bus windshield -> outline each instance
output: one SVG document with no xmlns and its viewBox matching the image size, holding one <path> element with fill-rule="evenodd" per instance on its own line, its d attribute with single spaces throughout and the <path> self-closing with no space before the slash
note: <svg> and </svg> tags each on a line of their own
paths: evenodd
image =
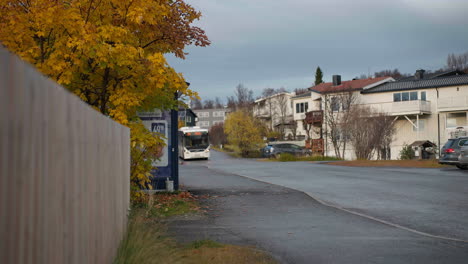
<svg viewBox="0 0 468 264">
<path fill-rule="evenodd" d="M 184 135 L 185 141 L 185 147 L 190 150 L 191 149 L 205 149 L 209 147 L 208 133 L 204 132 L 197 132 L 195 133 L 188 133 Z"/>
</svg>

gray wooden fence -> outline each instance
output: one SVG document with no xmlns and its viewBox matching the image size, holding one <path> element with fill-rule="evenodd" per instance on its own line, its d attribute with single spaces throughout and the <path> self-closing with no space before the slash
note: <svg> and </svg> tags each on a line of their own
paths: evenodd
<svg viewBox="0 0 468 264">
<path fill-rule="evenodd" d="M 111 263 L 126 229 L 127 213 L 129 206 L 129 180 L 130 168 L 129 129 L 98 113 L 59 85 L 41 75 L 31 66 L 0 47 L 0 263 Z"/>
</svg>

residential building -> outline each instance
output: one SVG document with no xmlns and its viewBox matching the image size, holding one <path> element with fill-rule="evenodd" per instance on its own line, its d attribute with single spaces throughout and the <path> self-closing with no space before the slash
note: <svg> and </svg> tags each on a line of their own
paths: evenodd
<svg viewBox="0 0 468 264">
<path fill-rule="evenodd" d="M 224 123 L 226 116 L 230 111 L 230 109 L 228 108 L 217 108 L 213 109 L 199 109 L 193 110 L 196 115 L 198 116 L 198 120 L 196 125 L 202 128 L 210 129 L 213 125 L 220 123 Z"/>
<path fill-rule="evenodd" d="M 303 138 L 307 139 L 306 146 L 311 147 L 313 152 L 319 153 L 330 156 L 335 156 L 334 148 L 328 135 L 332 129 L 327 126 L 327 113 L 332 115 L 338 119 L 341 114 L 349 108 L 349 103 L 358 104 L 361 98 L 360 91 L 374 87 L 385 83 L 395 81 L 390 77 L 385 77 L 361 79 L 357 79 L 341 82 L 341 75 L 333 75 L 333 82 L 324 83 L 308 88 L 309 92 L 292 97 L 292 102 L 294 106 L 294 119 L 297 124 L 297 132 L 298 138 Z M 352 150 L 349 145 L 344 155 L 345 158 L 352 158 Z M 344 132 L 337 129 L 333 132 L 343 134 L 340 138 L 344 138 Z"/>
<path fill-rule="evenodd" d="M 179 120 L 184 122 L 184 126 L 189 127 L 195 126 L 196 124 L 197 118 L 198 118 L 196 114 L 192 109 L 188 108 L 180 108 L 178 112 L 178 114 Z"/>
<path fill-rule="evenodd" d="M 391 159 L 397 159 L 401 150 L 405 144 L 417 146 L 417 142 L 431 142 L 440 149 L 448 139 L 468 134 L 468 75 L 456 70 L 426 75 L 424 70 L 417 70 L 414 76 L 372 87 L 361 92 L 363 104 L 371 106 L 378 111 L 387 113 L 395 118 L 396 132 L 391 148 Z M 424 156 L 424 149 L 418 155 Z"/>
<path fill-rule="evenodd" d="M 272 131 L 277 131 L 281 133 L 284 138 L 294 138 L 296 125 L 293 118 L 293 111 L 291 98 L 296 94 L 294 93 L 285 92 L 281 92 L 270 96 L 266 97 L 255 100 L 253 109 L 253 113 L 254 117 L 261 119 Z"/>
</svg>

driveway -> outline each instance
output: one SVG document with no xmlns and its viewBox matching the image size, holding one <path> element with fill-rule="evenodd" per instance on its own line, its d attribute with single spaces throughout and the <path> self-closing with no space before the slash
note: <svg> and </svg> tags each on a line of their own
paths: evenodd
<svg viewBox="0 0 468 264">
<path fill-rule="evenodd" d="M 361 192 L 365 195 L 371 195 L 371 191 L 352 183 L 353 179 L 361 182 L 372 181 L 353 176 L 346 180 L 347 168 L 307 163 L 274 163 L 230 158 L 222 153 L 213 152 L 210 161 L 190 161 L 180 166 L 181 183 L 187 188 L 197 194 L 209 196 L 201 202 L 209 209 L 206 216 L 175 220 L 171 223 L 171 230 L 182 242 L 208 238 L 227 243 L 252 245 L 269 252 L 282 263 L 465 263 L 468 258 L 468 243 L 454 241 L 426 236 L 322 204 L 303 192 L 303 188 L 314 188 L 321 200 L 345 207 L 337 203 L 343 199 L 349 204 L 372 208 L 387 204 L 382 197 L 388 197 L 386 193 L 374 198 L 375 202 L 365 202 L 363 198 L 356 197 Z M 367 213 L 372 212 L 353 206 L 346 208 Z M 284 166 L 300 166 L 295 170 L 285 170 Z M 273 182 L 274 185 L 258 181 L 250 178 Z M 377 187 L 379 183 L 375 182 L 367 187 Z M 346 196 L 353 197 L 353 201 L 347 201 Z M 251 176 L 242 178 L 239 174 Z M 307 172 L 309 176 L 299 176 Z M 459 174 L 458 170 L 449 173 Z M 334 201 L 325 200 L 333 197 Z M 290 185 L 296 188 L 283 187 Z M 389 204 L 398 203 L 394 201 Z"/>
</svg>

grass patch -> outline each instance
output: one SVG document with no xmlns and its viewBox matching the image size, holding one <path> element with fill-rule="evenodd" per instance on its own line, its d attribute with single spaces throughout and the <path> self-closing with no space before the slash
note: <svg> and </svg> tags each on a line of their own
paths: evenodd
<svg viewBox="0 0 468 264">
<path fill-rule="evenodd" d="M 287 162 L 306 161 L 338 161 L 342 159 L 340 159 L 335 157 L 323 156 L 295 156 L 288 153 L 284 153 L 286 154 L 282 154 L 277 158 L 269 158 L 259 159 L 259 161 L 274 161 Z"/>
<path fill-rule="evenodd" d="M 431 160 L 365 160 L 343 161 L 339 161 L 328 164 L 331 165 L 346 166 L 357 167 L 396 167 L 419 168 L 441 168 L 450 167 L 450 165 L 443 165 L 438 163 L 438 160 L 433 159 Z"/>
<path fill-rule="evenodd" d="M 232 264 L 237 263 L 272 264 L 277 262 L 266 253 L 251 247 L 229 245 L 225 245 L 208 239 L 204 240 L 195 241 L 187 245 L 178 244 L 175 240 L 169 237 L 164 219 L 171 216 L 188 213 L 199 209 L 196 201 L 190 193 L 186 192 L 180 192 L 176 193 L 159 193 L 146 197 L 146 203 L 141 203 L 133 209 L 130 216 L 126 235 L 120 245 L 114 264 L 167 263 L 197 264 L 198 263 L 221 263 Z"/>
<path fill-rule="evenodd" d="M 207 239 L 203 240 L 201 240 L 195 241 L 188 245 L 188 248 L 191 249 L 198 249 L 203 247 L 212 248 L 219 248 L 223 247 L 223 245 L 215 241 Z"/>
<path fill-rule="evenodd" d="M 188 192 L 178 192 L 174 193 L 157 193 L 153 195 L 148 196 L 146 205 L 142 207 L 146 207 L 148 215 L 154 217 L 165 218 L 173 216 L 178 215 L 186 214 L 192 212 L 197 211 L 199 208 L 193 196 Z"/>
<path fill-rule="evenodd" d="M 226 153 L 232 157 L 237 158 L 259 158 L 261 157 L 261 153 L 260 150 L 252 150 L 247 153 L 248 154 L 242 155 L 240 150 L 239 147 L 232 145 L 224 145 L 222 149 L 221 149 L 217 147 L 212 147 L 213 149 Z"/>
</svg>

